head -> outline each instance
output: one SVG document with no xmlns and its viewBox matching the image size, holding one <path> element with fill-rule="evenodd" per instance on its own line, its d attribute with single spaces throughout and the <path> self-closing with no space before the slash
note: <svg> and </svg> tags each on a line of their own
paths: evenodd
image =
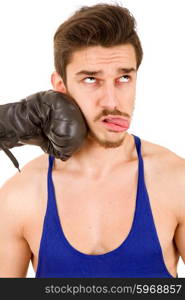
<svg viewBox="0 0 185 300">
<path fill-rule="evenodd" d="M 134 109 L 137 71 L 142 61 L 143 53 L 140 41 L 136 31 L 136 23 L 134 18 L 128 10 L 119 4 L 107 4 L 101 3 L 93 6 L 85 6 L 76 11 L 72 16 L 59 26 L 54 36 L 54 58 L 55 70 L 52 74 L 51 79 L 54 90 L 68 94 L 73 98 L 80 108 L 86 120 L 89 127 L 89 133 L 88 138 L 92 141 L 105 148 L 116 147 L 120 146 L 123 142 L 126 131 L 116 132 L 105 127 L 100 120 L 108 115 L 115 116 L 120 116 L 128 120 L 130 124 Z"/>
</svg>

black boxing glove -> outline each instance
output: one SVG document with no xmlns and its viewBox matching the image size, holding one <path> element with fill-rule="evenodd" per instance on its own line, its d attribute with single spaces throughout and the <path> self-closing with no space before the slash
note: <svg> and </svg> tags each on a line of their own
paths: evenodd
<svg viewBox="0 0 185 300">
<path fill-rule="evenodd" d="M 88 132 L 88 126 L 82 113 L 79 107 L 76 103 L 73 98 L 66 94 L 52 90 L 42 91 L 31 95 L 17 102 L 0 105 L 0 149 L 4 150 L 6 154 L 10 157 L 15 166 L 19 169 L 19 165 L 13 154 L 8 149 L 19 146 L 22 146 L 26 144 L 40 146 L 43 151 L 55 157 L 65 161 L 71 157 L 73 153 L 79 150 Z"/>
</svg>

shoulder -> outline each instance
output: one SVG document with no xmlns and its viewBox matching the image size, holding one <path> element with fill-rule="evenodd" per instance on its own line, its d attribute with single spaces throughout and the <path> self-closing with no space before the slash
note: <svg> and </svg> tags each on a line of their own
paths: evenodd
<svg viewBox="0 0 185 300">
<path fill-rule="evenodd" d="M 180 171 L 179 175 L 183 175 L 184 174 L 180 172 L 185 172 L 185 158 L 184 158 L 180 156 L 170 149 L 166 147 L 145 140 L 141 140 L 141 147 L 142 155 L 148 165 L 149 166 L 159 171 L 160 169 L 165 171 L 165 170 L 174 173 Z"/>
<path fill-rule="evenodd" d="M 144 166 L 147 171 L 148 179 L 152 185 L 161 190 L 161 193 L 165 196 L 163 197 L 167 205 L 173 204 L 172 205 L 178 216 L 180 219 L 181 212 L 184 211 L 184 219 L 185 217 L 185 159 L 174 152 L 172 150 L 160 145 L 146 141 L 147 140 L 141 140 L 142 148 L 142 154 L 143 158 Z"/>
<path fill-rule="evenodd" d="M 13 190 L 21 193 L 30 188 L 34 191 L 34 188 L 38 187 L 40 180 L 39 180 L 46 172 L 48 168 L 48 154 L 44 154 L 37 157 L 25 164 L 21 170 L 21 172 L 18 172 L 7 180 L 5 182 L 1 187 L 1 192 L 6 191 L 10 192 Z"/>
<path fill-rule="evenodd" d="M 30 161 L 22 168 L 20 173 L 18 172 L 13 176 L 8 179 L 0 188 L 0 217 L 8 218 L 20 225 L 23 225 L 27 217 L 31 215 L 31 212 L 34 212 L 41 204 L 39 199 L 43 199 L 42 195 L 45 190 L 46 180 L 48 165 L 48 154 L 44 154 Z"/>
</svg>

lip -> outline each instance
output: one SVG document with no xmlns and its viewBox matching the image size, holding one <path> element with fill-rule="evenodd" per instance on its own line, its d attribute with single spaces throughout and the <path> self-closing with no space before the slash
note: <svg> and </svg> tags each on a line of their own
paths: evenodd
<svg viewBox="0 0 185 300">
<path fill-rule="evenodd" d="M 113 117 L 111 116 L 106 116 L 106 117 L 104 116 L 101 120 L 100 122 L 105 126 L 105 128 L 109 130 L 109 131 L 120 132 L 126 131 L 129 127 L 130 125 L 129 120 L 126 119 L 119 116 L 118 117 L 114 116 Z M 121 119 L 125 121 L 125 125 L 123 126 L 122 126 L 115 124 L 102 121 L 107 118 L 111 118 L 112 119 L 116 118 L 117 120 L 117 118 Z"/>
<path fill-rule="evenodd" d="M 99 121 L 103 121 L 104 119 L 111 118 L 111 119 L 118 118 L 126 121 L 129 122 L 129 120 L 118 115 L 118 116 L 113 115 L 115 116 L 113 116 L 109 115 L 107 116 L 101 117 L 103 118 Z"/>
<path fill-rule="evenodd" d="M 104 123 L 105 124 L 107 123 L 105 122 L 104 121 L 104 120 L 109 118 L 112 119 L 120 119 L 124 121 L 124 126 L 120 126 L 120 127 L 127 128 L 127 130 L 130 125 L 130 120 L 129 120 L 126 118 L 125 118 L 118 116 L 104 116 L 100 121 Z M 116 124 L 119 125 L 119 124 L 120 123 Z"/>
<path fill-rule="evenodd" d="M 129 127 L 121 127 L 121 126 L 110 123 L 107 123 L 102 121 L 101 123 L 105 126 L 105 128 L 109 130 L 109 131 L 120 132 L 126 131 L 128 128 Z"/>
</svg>

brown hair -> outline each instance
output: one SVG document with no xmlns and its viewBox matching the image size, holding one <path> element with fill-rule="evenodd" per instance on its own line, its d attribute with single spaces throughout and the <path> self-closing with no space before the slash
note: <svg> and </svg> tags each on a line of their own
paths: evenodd
<svg viewBox="0 0 185 300">
<path fill-rule="evenodd" d="M 67 85 L 66 71 L 66 67 L 70 62 L 74 51 L 91 46 L 95 46 L 99 45 L 105 47 L 109 47 L 124 44 L 132 44 L 135 50 L 137 65 L 137 70 L 141 63 L 143 55 L 142 47 L 136 31 L 136 21 L 128 9 L 123 7 L 119 3 L 112 4 L 101 3 L 91 6 L 83 6 L 78 10 L 69 18 L 59 26 L 54 36 L 54 61 L 55 69 L 62 78 L 65 85 Z"/>
</svg>

